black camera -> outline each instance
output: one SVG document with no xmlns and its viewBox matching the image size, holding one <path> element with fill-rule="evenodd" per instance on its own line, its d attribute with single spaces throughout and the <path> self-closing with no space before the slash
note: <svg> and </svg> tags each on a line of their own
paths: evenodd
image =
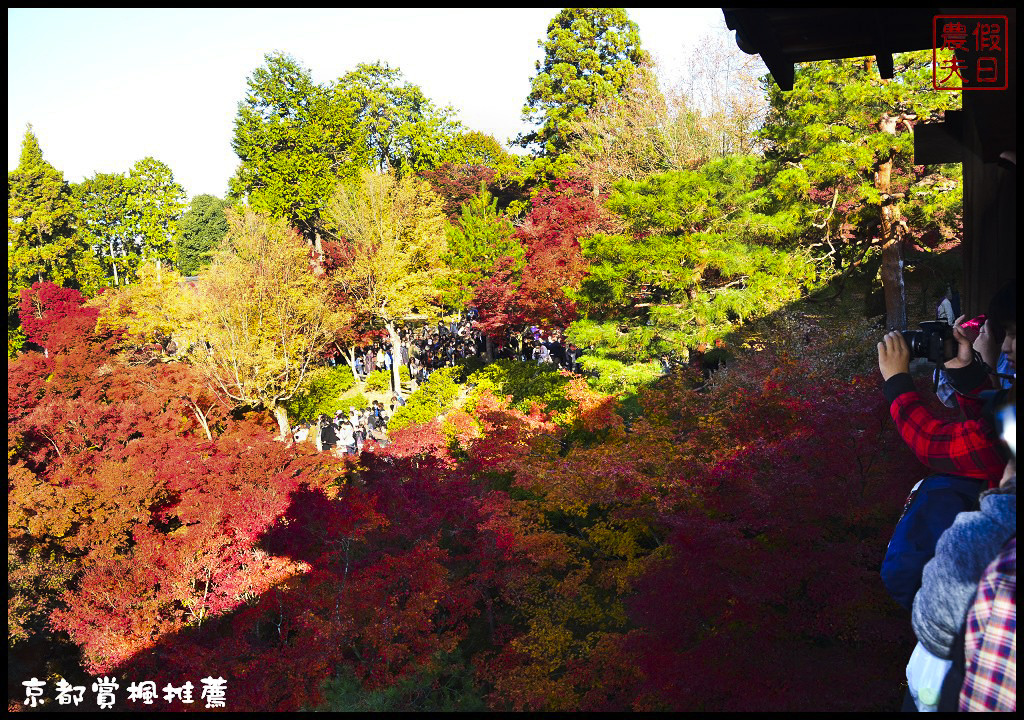
<svg viewBox="0 0 1024 720">
<path fill-rule="evenodd" d="M 925 358 L 931 362 L 937 364 L 953 358 L 957 353 L 957 346 L 952 327 L 943 321 L 928 321 L 920 323 L 921 330 L 915 331 L 903 331 L 902 334 L 909 347 L 912 358 Z"/>
</svg>

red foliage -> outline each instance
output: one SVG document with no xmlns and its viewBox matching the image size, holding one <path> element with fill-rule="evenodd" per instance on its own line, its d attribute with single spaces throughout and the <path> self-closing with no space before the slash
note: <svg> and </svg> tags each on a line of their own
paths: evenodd
<svg viewBox="0 0 1024 720">
<path fill-rule="evenodd" d="M 583 184 L 566 180 L 557 180 L 554 189 L 543 189 L 534 199 L 529 213 L 515 234 L 525 249 L 525 266 L 517 273 L 510 258 L 500 259 L 490 277 L 483 279 L 474 288 L 475 305 L 480 312 L 479 328 L 493 336 L 498 336 L 504 328 L 533 324 L 548 327 L 565 327 L 577 317 L 576 305 L 565 293 L 566 288 L 578 288 L 588 269 L 580 247 L 580 238 L 601 230 L 608 219 L 598 202 Z"/>
<path fill-rule="evenodd" d="M 461 206 L 469 199 L 480 193 L 481 187 L 488 189 L 495 196 L 501 191 L 493 185 L 498 172 L 484 165 L 476 165 L 445 163 L 435 170 L 421 172 L 420 176 L 429 182 L 434 191 L 443 199 L 443 209 L 449 220 L 453 222 L 461 215 Z"/>
<path fill-rule="evenodd" d="M 97 309 L 83 307 L 84 297 L 77 290 L 60 287 L 50 282 L 35 283 L 29 288 L 21 290 L 20 317 L 23 330 L 28 340 L 53 353 L 59 353 L 69 347 L 81 344 L 92 336 L 99 313 Z"/>
<path fill-rule="evenodd" d="M 87 670 L 175 684 L 218 674 L 228 679 L 232 710 L 293 710 L 321 703 L 323 682 L 347 668 L 370 689 L 390 686 L 450 653 L 461 653 L 495 709 L 678 710 L 884 709 L 894 703 L 910 635 L 907 619 L 885 596 L 876 570 L 906 491 L 923 472 L 894 431 L 875 378 L 824 382 L 805 359 L 765 351 L 744 358 L 704 391 L 683 373 L 666 377 L 640 398 L 646 412 L 627 426 L 611 399 L 574 380 L 565 392 L 573 406 L 556 418 L 519 412 L 488 392 L 448 418 L 460 445 L 451 446 L 439 421 L 396 431 L 390 446 L 345 461 L 272 440 L 276 426 L 266 414 L 231 417 L 189 367 L 175 363 L 129 366 L 79 329 L 48 359 L 30 352 L 9 364 L 9 543 L 15 581 L 41 588 L 50 627 L 67 633 L 80 647 Z M 574 228 L 559 224 L 585 211 L 546 208 L 524 232 L 537 246 L 572 247 Z M 53 577 L 31 557 L 42 548 L 73 571 Z"/>
</svg>

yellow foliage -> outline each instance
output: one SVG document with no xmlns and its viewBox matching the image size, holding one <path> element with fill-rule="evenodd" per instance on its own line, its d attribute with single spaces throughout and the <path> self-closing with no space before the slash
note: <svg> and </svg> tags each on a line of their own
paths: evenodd
<svg viewBox="0 0 1024 720">
<path fill-rule="evenodd" d="M 311 364 L 345 319 L 332 311 L 328 285 L 314 274 L 309 246 L 283 220 L 267 218 L 246 208 L 238 212 L 228 212 L 229 232 L 213 263 L 200 274 L 190 317 L 194 334 L 204 341 L 192 348 L 191 360 L 207 374 L 215 388 L 234 401 L 268 408 L 283 416 L 280 403 L 290 398 L 301 384 Z"/>
<path fill-rule="evenodd" d="M 368 171 L 363 172 L 358 185 L 340 185 L 328 210 L 333 229 L 348 249 L 348 262 L 336 271 L 335 279 L 356 313 L 372 317 L 386 325 L 391 325 L 414 313 L 436 316 L 439 312 L 437 285 L 446 272 L 441 259 L 446 250 L 446 221 L 441 200 L 425 181 L 410 175 L 397 181 L 393 173 L 380 174 Z"/>
</svg>

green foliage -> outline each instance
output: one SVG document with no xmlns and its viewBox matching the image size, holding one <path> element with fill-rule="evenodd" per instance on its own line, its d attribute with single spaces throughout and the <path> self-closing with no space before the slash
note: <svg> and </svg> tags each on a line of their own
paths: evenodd
<svg viewBox="0 0 1024 720">
<path fill-rule="evenodd" d="M 8 358 L 13 360 L 22 349 L 27 338 L 21 327 L 12 329 L 8 328 Z"/>
<path fill-rule="evenodd" d="M 439 109 L 430 102 L 419 87 L 403 80 L 401 71 L 384 63 L 359 64 L 356 69 L 342 76 L 334 89 L 334 104 L 354 111 L 353 128 L 358 136 L 357 154 L 362 165 L 381 172 L 394 171 L 401 177 L 409 173 L 433 169 L 446 162 L 462 162 L 463 141 L 460 135 L 462 129 L 450 108 Z"/>
<path fill-rule="evenodd" d="M 449 226 L 447 252 L 443 260 L 452 273 L 445 278 L 443 287 L 445 304 L 454 307 L 465 307 L 472 304 L 474 284 L 491 274 L 495 263 L 500 258 L 506 256 L 513 258 L 516 270 L 521 267 L 524 253 L 522 245 L 515 237 L 515 226 L 497 210 L 497 201 L 485 188 L 479 193 L 464 204 L 458 222 Z"/>
<path fill-rule="evenodd" d="M 388 425 L 389 433 L 411 425 L 429 422 L 450 409 L 459 395 L 459 388 L 454 379 L 459 370 L 455 368 L 442 368 L 431 373 L 427 381 L 421 385 L 417 389 L 407 400 L 405 406 L 397 408 Z"/>
<path fill-rule="evenodd" d="M 174 179 L 170 167 L 148 156 L 137 162 L 127 176 L 119 173 L 99 173 L 75 186 L 81 232 L 96 249 L 100 265 L 112 285 L 119 286 L 137 280 L 139 265 L 145 260 L 156 260 L 168 263 L 175 261 L 176 251 L 173 243 L 184 206 L 184 190 Z"/>
<path fill-rule="evenodd" d="M 361 410 L 370 406 L 371 402 L 365 395 L 357 390 L 351 390 L 344 394 L 338 399 L 337 406 L 332 409 L 332 412 L 336 412 L 339 409 L 347 413 L 351 407 L 357 410 Z"/>
<path fill-rule="evenodd" d="M 540 127 L 517 140 L 525 147 L 536 146 L 544 158 L 558 158 L 569 146 L 569 122 L 583 120 L 588 110 L 596 105 L 601 99 L 617 95 L 640 65 L 648 62 L 647 53 L 641 49 L 638 28 L 622 9 L 569 8 L 560 11 L 548 25 L 547 38 L 540 43 L 544 50 L 544 58 L 536 63 L 536 74 L 531 80 L 531 90 L 523 111 L 524 119 Z"/>
<path fill-rule="evenodd" d="M 457 141 L 458 153 L 462 164 L 487 166 L 499 172 L 499 176 L 514 174 L 519 168 L 520 158 L 506 151 L 504 147 L 492 136 L 476 131 L 469 131 L 461 134 Z"/>
<path fill-rule="evenodd" d="M 483 697 L 483 691 L 474 681 L 472 670 L 466 664 L 446 655 L 389 685 L 375 689 L 365 689 L 355 674 L 346 667 L 333 679 L 326 682 L 324 688 L 324 704 L 317 710 L 333 712 L 439 712 L 484 711 L 488 709 Z"/>
<path fill-rule="evenodd" d="M 509 396 L 513 407 L 523 412 L 529 412 L 531 405 L 536 402 L 545 412 L 562 412 L 572 404 L 566 397 L 566 386 L 570 377 L 561 374 L 551 366 L 544 366 L 529 362 L 502 359 L 488 365 L 468 378 L 469 384 L 475 386 L 474 396 L 478 397 L 483 390 L 488 390 L 498 396 Z"/>
<path fill-rule="evenodd" d="M 759 163 L 755 157 L 731 157 L 706 164 L 698 170 L 657 174 L 642 182 L 620 181 L 607 205 L 624 218 L 631 235 L 595 235 L 583 241 L 583 254 L 592 263 L 578 295 L 589 316 L 570 327 L 569 336 L 579 346 L 594 348 L 594 355 L 586 361 L 601 374 L 600 388 L 628 387 L 651 370 L 624 370 L 621 363 L 648 362 L 661 355 L 686 355 L 686 349 L 713 343 L 730 331 L 735 323 L 776 310 L 817 285 L 815 264 L 797 242 L 804 225 L 787 205 L 802 188 L 799 176 L 785 176 L 767 184 L 758 180 Z"/>
<path fill-rule="evenodd" d="M 45 161 L 37 139 L 29 126 L 26 130 L 18 166 L 8 174 L 8 333 L 17 327 L 18 292 L 36 282 L 50 281 L 63 286 L 80 288 L 88 292 L 95 290 L 96 265 L 92 250 L 83 236 L 76 232 L 76 210 L 73 195 L 61 172 Z"/>
<path fill-rule="evenodd" d="M 881 165 L 892 161 L 892 194 L 902 193 L 897 202 L 915 235 L 938 229 L 948 236 L 959 223 L 962 201 L 957 167 L 914 168 L 912 127 L 941 120 L 945 112 L 960 107 L 960 93 L 934 92 L 931 86 L 931 52 L 925 51 L 894 56 L 895 78 L 882 81 L 868 59 L 844 59 L 801 64 L 797 67 L 793 91 L 783 92 L 772 83 L 767 88 L 770 110 L 762 131 L 768 172 L 776 177 L 776 184 L 792 178 L 804 188 L 828 192 L 817 204 L 802 206 L 805 212 L 813 214 L 818 230 L 812 234 L 813 240 L 877 236 L 882 201 L 876 186 L 875 172 Z M 879 131 L 880 121 L 886 118 L 899 119 L 895 133 Z"/>
<path fill-rule="evenodd" d="M 174 179 L 171 169 L 165 164 L 151 157 L 146 157 L 134 164 L 128 174 L 129 207 L 132 212 L 141 256 L 145 259 L 173 262 L 177 259 L 174 241 L 185 205 L 185 191 Z"/>
<path fill-rule="evenodd" d="M 131 208 L 131 196 L 128 181 L 121 173 L 98 173 L 73 187 L 79 207 L 79 220 L 81 231 L 89 243 L 96 248 L 97 258 L 110 285 L 117 286 L 130 282 L 134 277 L 141 259 L 135 240 L 135 230 Z"/>
<path fill-rule="evenodd" d="M 373 392 L 386 393 L 392 391 L 391 382 L 392 373 L 386 369 L 372 371 L 366 376 L 365 383 L 366 390 Z M 411 382 L 411 376 L 408 369 L 405 365 L 400 365 L 399 370 L 401 381 L 405 384 Z"/>
<path fill-rule="evenodd" d="M 241 163 L 229 184 L 234 197 L 246 197 L 254 210 L 285 218 L 311 240 L 334 187 L 342 179 L 354 176 L 357 170 L 355 147 L 358 135 L 352 108 L 334 100 L 331 88 L 313 84 L 310 73 L 293 58 L 281 53 L 266 55 L 264 66 L 257 68 L 249 79 L 245 100 L 239 103 L 232 146 Z"/>
<path fill-rule="evenodd" d="M 212 260 L 212 252 L 228 233 L 228 223 L 224 212 L 225 202 L 211 195 L 205 194 L 193 198 L 190 206 L 180 221 L 176 240 L 179 272 L 186 276 L 197 275 L 201 268 L 209 265 Z"/>
<path fill-rule="evenodd" d="M 299 422 L 312 422 L 321 414 L 333 415 L 339 409 L 347 410 L 348 406 L 342 400 L 342 395 L 353 387 L 355 381 L 352 372 L 347 366 L 340 365 L 334 368 L 328 367 L 318 368 L 308 373 L 301 387 L 294 397 L 287 404 L 289 419 L 293 425 Z"/>
<path fill-rule="evenodd" d="M 611 357 L 595 355 L 581 357 L 580 363 L 586 372 L 595 375 L 589 381 L 589 385 L 597 391 L 610 394 L 633 394 L 641 387 L 648 384 L 662 375 L 662 366 L 657 360 L 643 363 L 624 363 Z"/>
</svg>

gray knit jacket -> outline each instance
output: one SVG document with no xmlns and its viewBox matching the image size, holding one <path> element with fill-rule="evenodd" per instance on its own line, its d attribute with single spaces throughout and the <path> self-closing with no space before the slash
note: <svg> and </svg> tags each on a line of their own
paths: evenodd
<svg viewBox="0 0 1024 720">
<path fill-rule="evenodd" d="M 1005 542 L 1016 532 L 1016 497 L 1014 487 L 992 491 L 981 498 L 980 511 L 960 513 L 938 540 L 935 555 L 924 567 L 921 587 L 914 598 L 912 616 L 913 627 L 918 640 L 932 655 L 950 660 L 955 637 L 961 632 L 968 611 L 974 600 L 980 579 L 986 567 L 996 556 Z"/>
</svg>

